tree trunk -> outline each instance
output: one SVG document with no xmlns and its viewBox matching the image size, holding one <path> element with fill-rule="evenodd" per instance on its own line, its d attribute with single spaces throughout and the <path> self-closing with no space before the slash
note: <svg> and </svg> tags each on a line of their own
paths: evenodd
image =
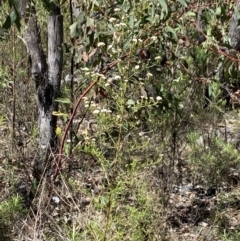
<svg viewBox="0 0 240 241">
<path fill-rule="evenodd" d="M 48 19 L 48 64 L 47 64 L 41 43 L 41 38 L 36 16 L 34 8 L 29 18 L 28 27 L 24 34 L 24 39 L 26 42 L 27 48 L 31 61 L 31 69 L 32 77 L 35 82 L 37 106 L 38 110 L 39 143 L 39 153 L 41 157 L 45 156 L 51 147 L 54 151 L 56 148 L 56 138 L 55 131 L 57 120 L 56 116 L 51 115 L 53 111 L 57 110 L 58 106 L 55 100 L 59 92 L 60 88 L 62 68 L 62 59 L 63 59 L 61 47 L 63 40 L 63 18 L 60 14 L 60 9 L 53 5 L 54 8 L 53 13 Z"/>
<path fill-rule="evenodd" d="M 235 12 L 233 15 L 230 22 L 229 36 L 231 41 L 231 45 L 235 50 L 240 51 L 240 37 L 239 20 L 240 4 L 240 0 L 236 0 L 235 5 L 236 9 L 238 12 L 239 13 Z"/>
<path fill-rule="evenodd" d="M 205 25 L 206 25 L 205 21 L 203 17 L 203 13 L 204 9 L 203 9 L 200 7 L 199 6 L 197 17 L 197 21 L 196 25 L 197 24 L 196 28 L 197 32 L 197 37 L 196 35 L 197 39 L 199 45 L 200 44 L 204 42 L 205 42 L 206 39 L 205 34 Z"/>
<path fill-rule="evenodd" d="M 51 118 L 49 118 L 50 122 L 48 125 L 51 129 L 50 130 L 51 136 L 48 137 L 48 141 L 51 140 L 51 147 L 55 149 L 56 147 L 56 141 L 57 139 L 55 131 L 57 122 L 57 117 L 52 115 L 51 116 L 52 111 L 58 111 L 58 103 L 54 101 L 57 97 L 60 91 L 61 78 L 63 61 L 63 55 L 62 48 L 61 44 L 63 43 L 63 16 L 59 14 L 49 16 L 48 21 L 48 82 L 49 86 L 53 89 L 53 102 L 51 106 L 50 112 Z M 41 139 L 45 142 L 43 134 Z M 57 9 L 55 9 L 55 13 L 59 13 Z M 44 123 L 42 129 L 44 131 Z M 59 12 L 60 14 L 60 9 Z"/>
<path fill-rule="evenodd" d="M 49 108 L 46 107 L 44 91 L 48 84 L 48 73 L 46 59 L 42 46 L 41 41 L 40 31 L 37 22 L 36 14 L 34 7 L 29 18 L 28 25 L 27 29 L 24 34 L 24 40 L 26 41 L 27 49 L 28 53 L 30 57 L 32 78 L 35 82 L 37 106 L 38 106 L 39 126 L 39 135 L 40 135 L 39 139 L 40 149 L 42 150 L 47 148 L 49 141 L 47 141 L 49 138 L 50 127 L 47 126 L 47 121 L 43 132 L 43 125 L 41 123 L 41 118 L 49 119 Z M 45 138 L 43 137 L 43 133 L 44 133 Z M 41 150 L 41 155 L 43 154 Z"/>
</svg>

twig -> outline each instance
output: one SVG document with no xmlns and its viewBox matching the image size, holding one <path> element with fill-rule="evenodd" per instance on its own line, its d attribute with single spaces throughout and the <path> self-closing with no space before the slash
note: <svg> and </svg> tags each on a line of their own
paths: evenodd
<svg viewBox="0 0 240 241">
<path fill-rule="evenodd" d="M 96 80 L 92 82 L 79 98 L 73 110 L 72 114 L 68 123 L 62 139 L 61 141 L 61 145 L 60 146 L 58 159 L 57 166 L 55 170 L 55 173 L 53 177 L 53 180 L 54 182 L 59 173 L 61 167 L 61 163 L 63 150 L 64 145 L 68 131 L 73 121 L 73 119 L 76 113 L 78 107 L 80 103 L 83 98 L 93 87 L 97 82 L 99 80 Z"/>
<path fill-rule="evenodd" d="M 82 94 L 77 101 L 77 102 L 74 108 L 71 116 L 66 127 L 66 129 L 62 138 L 58 157 L 57 166 L 55 170 L 55 172 L 52 179 L 53 183 L 55 181 L 57 176 L 58 176 L 62 163 L 62 156 L 64 144 L 67 136 L 67 134 L 73 121 L 73 119 L 76 114 L 77 109 L 83 98 L 96 84 L 99 81 L 97 80 L 101 77 L 98 77 L 98 79 L 92 82 L 88 87 Z M 120 61 L 118 60 L 111 62 L 104 70 L 103 68 L 102 74 L 105 74 L 116 65 Z M 129 53 L 120 57 L 120 60 L 124 60 L 125 58 L 129 56 Z"/>
</svg>

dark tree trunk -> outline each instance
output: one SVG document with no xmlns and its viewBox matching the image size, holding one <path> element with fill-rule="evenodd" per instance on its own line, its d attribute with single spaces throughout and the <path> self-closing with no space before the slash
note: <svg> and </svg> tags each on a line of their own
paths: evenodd
<svg viewBox="0 0 240 241">
<path fill-rule="evenodd" d="M 196 27 L 197 33 L 197 37 L 196 35 L 197 41 L 200 45 L 202 43 L 206 40 L 205 33 L 205 24 L 206 26 L 205 20 L 203 16 L 203 13 L 204 9 L 200 8 L 198 10 Z"/>
</svg>

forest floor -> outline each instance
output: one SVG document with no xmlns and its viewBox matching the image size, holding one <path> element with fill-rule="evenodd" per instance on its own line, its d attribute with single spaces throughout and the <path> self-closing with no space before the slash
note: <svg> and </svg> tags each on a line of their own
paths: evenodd
<svg viewBox="0 0 240 241">
<path fill-rule="evenodd" d="M 55 184 L 51 198 L 49 198 L 49 183 L 44 179 L 38 187 L 34 195 L 31 190 L 33 185 L 31 164 L 33 160 L 25 155 L 9 160 L 7 151 L 1 153 L 0 176 L 0 185 L 1 203 L 5 202 L 12 194 L 17 194 L 23 197 L 26 212 L 18 215 L 18 208 L 9 216 L 3 210 L 4 205 L 0 205 L 0 221 L 4 218 L 9 218 L 10 223 L 15 219 L 15 224 L 7 228 L 7 235 L 0 237 L 0 241 L 42 240 L 101 240 L 90 235 L 88 239 L 84 239 L 82 235 L 86 230 L 93 232 L 97 230 L 89 230 L 89 222 L 94 220 L 101 228 L 106 217 L 105 204 L 108 191 L 107 179 L 104 171 L 95 158 L 90 155 L 82 153 L 74 158 L 71 163 L 63 164 L 63 175 Z M 116 198 L 117 204 L 113 213 L 127 206 L 134 207 L 139 205 L 137 198 L 143 199 L 141 189 L 146 187 L 147 190 L 145 194 L 155 201 L 151 204 L 152 212 L 149 217 L 154 216 L 150 221 L 153 225 L 151 233 L 145 240 L 182 241 L 209 241 L 240 240 L 240 168 L 227 168 L 225 181 L 215 185 L 207 185 L 190 182 L 193 170 L 192 164 L 184 156 L 180 163 L 176 162 L 173 171 L 176 179 L 164 189 L 163 185 L 162 164 L 149 168 L 142 169 L 130 175 L 124 173 L 124 183 L 120 187 Z M 234 139 L 233 134 L 237 119 L 224 126 L 230 130 L 229 136 Z M 69 238 L 69 229 L 75 222 L 74 231 L 80 235 L 74 239 Z M 19 147 L 20 153 L 24 152 L 23 147 Z M 129 237 L 123 240 L 136 240 Z M 124 223 L 125 227 L 133 225 Z M 119 240 L 114 238 L 110 240 Z"/>
</svg>

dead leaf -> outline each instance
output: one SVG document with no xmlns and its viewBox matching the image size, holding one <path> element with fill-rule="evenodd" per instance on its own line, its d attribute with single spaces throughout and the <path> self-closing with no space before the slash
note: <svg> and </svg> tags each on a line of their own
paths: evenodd
<svg viewBox="0 0 240 241">
<path fill-rule="evenodd" d="M 82 58 L 84 62 L 88 62 L 88 58 L 89 59 L 87 54 L 86 51 L 83 51 L 82 56 Z"/>
<path fill-rule="evenodd" d="M 97 48 L 95 48 L 90 52 L 89 57 L 90 58 L 95 55 L 96 51 L 97 53 Z"/>
</svg>

